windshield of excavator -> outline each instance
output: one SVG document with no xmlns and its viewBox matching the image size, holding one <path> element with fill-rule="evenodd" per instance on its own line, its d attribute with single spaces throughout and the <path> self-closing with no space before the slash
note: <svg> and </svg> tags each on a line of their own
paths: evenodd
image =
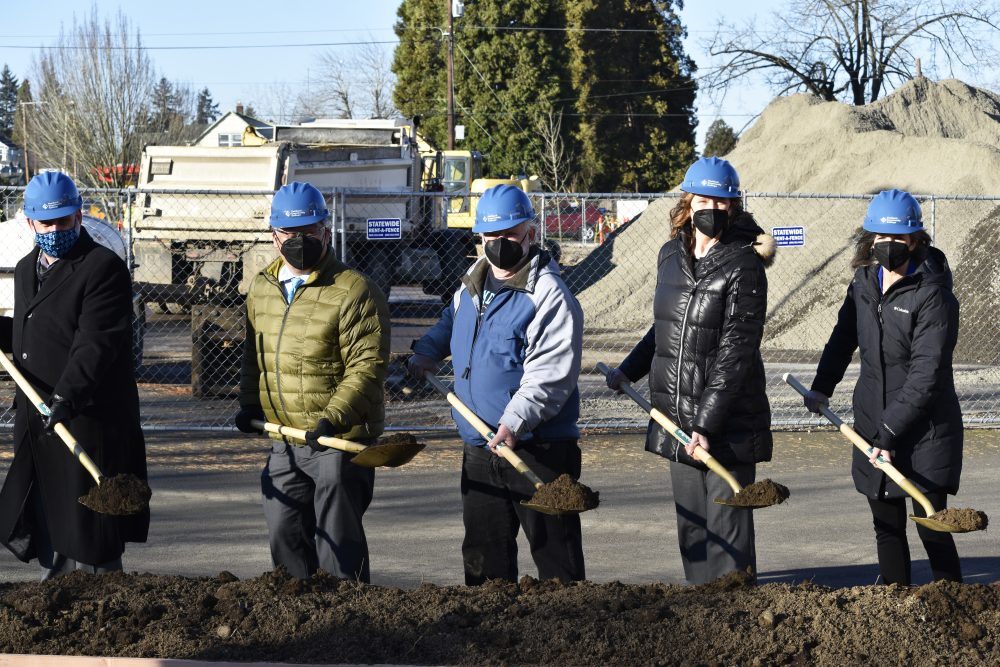
<svg viewBox="0 0 1000 667">
<path fill-rule="evenodd" d="M 457 192 L 469 191 L 469 157 L 445 157 L 444 162 L 442 183 L 446 192 L 450 193 Z"/>
</svg>

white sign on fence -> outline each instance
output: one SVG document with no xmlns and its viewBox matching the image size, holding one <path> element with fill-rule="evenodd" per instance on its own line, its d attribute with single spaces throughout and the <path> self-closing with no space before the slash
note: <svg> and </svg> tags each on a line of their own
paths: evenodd
<svg viewBox="0 0 1000 667">
<path fill-rule="evenodd" d="M 401 218 L 367 218 L 367 239 L 372 240 L 401 240 Z"/>
<path fill-rule="evenodd" d="M 776 242 L 776 246 L 804 246 L 805 236 L 804 227 L 800 226 L 795 226 L 791 227 L 776 227 L 772 228 L 771 233 Z"/>
</svg>

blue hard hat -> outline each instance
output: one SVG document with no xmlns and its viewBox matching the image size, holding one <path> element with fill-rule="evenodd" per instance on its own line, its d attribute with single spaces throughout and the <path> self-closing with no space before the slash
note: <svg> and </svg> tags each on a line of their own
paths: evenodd
<svg viewBox="0 0 1000 667">
<path fill-rule="evenodd" d="M 699 158 L 687 171 L 680 188 L 684 192 L 719 198 L 738 198 L 742 196 L 738 174 L 732 165 L 726 160 L 717 157 Z"/>
<path fill-rule="evenodd" d="M 292 182 L 281 187 L 275 194 L 271 202 L 270 226 L 274 228 L 287 228 L 303 226 L 325 221 L 329 214 L 323 194 L 317 188 L 310 184 L 302 182 Z"/>
<path fill-rule="evenodd" d="M 23 210 L 26 217 L 33 220 L 43 221 L 61 218 L 82 209 L 82 199 L 75 184 L 70 177 L 61 172 L 50 171 L 37 174 L 28 184 L 25 188 Z"/>
<path fill-rule="evenodd" d="M 490 233 L 504 230 L 534 219 L 535 214 L 530 200 L 523 190 L 512 185 L 502 184 L 485 190 L 476 207 L 476 218 L 472 229 L 473 233 Z"/>
<path fill-rule="evenodd" d="M 884 190 L 876 195 L 869 204 L 863 225 L 864 230 L 880 234 L 908 234 L 923 230 L 921 206 L 910 193 L 898 189 Z"/>
</svg>

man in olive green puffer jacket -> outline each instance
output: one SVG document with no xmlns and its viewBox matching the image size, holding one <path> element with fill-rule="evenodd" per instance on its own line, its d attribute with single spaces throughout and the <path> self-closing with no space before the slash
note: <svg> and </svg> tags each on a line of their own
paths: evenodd
<svg viewBox="0 0 1000 667">
<path fill-rule="evenodd" d="M 247 328 L 241 376 L 240 411 L 234 420 L 241 431 L 261 433 L 250 422 L 259 419 L 308 431 L 306 443 L 272 435 L 272 449 L 262 475 L 262 488 L 273 562 L 299 577 L 308 577 L 320 568 L 340 577 L 369 581 L 368 548 L 361 519 L 373 496 L 374 470 L 350 464 L 348 455 L 320 444 L 318 438 L 329 435 L 369 445 L 384 430 L 383 386 L 389 351 L 390 326 L 386 299 L 369 279 L 338 261 L 330 249 L 331 233 L 323 195 L 311 185 L 293 182 L 279 189 L 272 202 L 271 221 L 274 243 L 281 256 L 253 279 L 247 295 Z"/>
</svg>

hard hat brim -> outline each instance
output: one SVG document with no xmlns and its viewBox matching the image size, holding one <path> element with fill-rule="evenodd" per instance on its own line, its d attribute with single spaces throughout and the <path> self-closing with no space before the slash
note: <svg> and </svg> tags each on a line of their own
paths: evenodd
<svg viewBox="0 0 1000 667">
<path fill-rule="evenodd" d="M 32 220 L 43 221 L 58 219 L 82 210 L 82 203 L 80 204 L 71 204 L 55 209 L 35 211 L 31 213 L 25 211 L 25 217 Z"/>
<path fill-rule="evenodd" d="M 280 229 L 301 227 L 310 225 L 325 221 L 329 216 L 329 212 L 325 215 L 314 215 L 293 217 L 273 216 L 269 219 L 269 223 L 272 228 Z"/>
<path fill-rule="evenodd" d="M 500 220 L 492 222 L 475 222 L 472 228 L 472 233 L 493 233 L 511 229 L 519 225 L 533 220 L 533 217 L 523 217 L 521 218 Z"/>
<path fill-rule="evenodd" d="M 863 230 L 878 234 L 885 234 L 906 235 L 925 230 L 921 221 L 917 226 L 913 226 L 905 224 L 895 223 L 869 222 L 867 220 L 863 225 Z"/>
</svg>

